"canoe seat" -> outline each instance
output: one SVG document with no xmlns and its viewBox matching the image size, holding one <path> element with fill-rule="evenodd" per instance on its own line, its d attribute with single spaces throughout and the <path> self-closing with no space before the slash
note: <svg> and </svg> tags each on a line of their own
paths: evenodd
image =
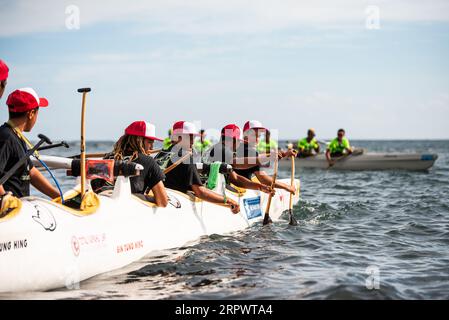
<svg viewBox="0 0 449 320">
<path fill-rule="evenodd" d="M 22 207 L 22 202 L 19 198 L 12 196 L 10 198 L 9 196 L 7 203 L 4 204 L 3 212 L 0 212 L 0 223 L 11 219 L 17 215 L 20 211 Z"/>
<path fill-rule="evenodd" d="M 133 196 L 134 197 L 138 199 L 139 201 L 140 202 L 148 206 L 153 207 L 157 207 L 154 197 L 151 195 L 144 194 L 140 194 L 134 193 Z"/>
<path fill-rule="evenodd" d="M 90 190 L 86 192 L 83 198 L 81 200 L 81 194 L 80 189 L 75 188 L 69 191 L 64 194 L 64 204 L 62 204 L 61 197 L 56 198 L 52 200 L 52 202 L 60 205 L 66 210 L 67 210 L 73 214 L 80 216 L 86 216 L 92 214 L 96 212 L 100 205 L 100 200 L 97 194 Z"/>
<path fill-rule="evenodd" d="M 238 187 L 233 184 L 227 184 L 226 186 L 226 190 L 231 192 L 239 196 L 239 197 L 244 195 L 246 192 L 246 190 L 247 189 Z"/>
</svg>

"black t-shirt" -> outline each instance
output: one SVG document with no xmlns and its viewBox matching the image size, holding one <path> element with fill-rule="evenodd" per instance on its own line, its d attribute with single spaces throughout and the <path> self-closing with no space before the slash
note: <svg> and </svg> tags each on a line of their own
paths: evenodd
<svg viewBox="0 0 449 320">
<path fill-rule="evenodd" d="M 142 165 L 144 168 L 140 175 L 136 176 L 130 177 L 131 189 L 131 193 L 142 194 L 148 189 L 152 189 L 156 184 L 165 179 L 165 175 L 156 162 L 151 156 L 146 155 L 139 153 L 137 158 L 131 161 L 133 162 Z M 105 180 L 101 179 L 94 179 L 91 184 L 95 192 L 99 192 L 103 191 L 106 184 L 106 190 L 107 189 L 112 188 L 112 185 L 107 184 Z M 106 157 L 113 159 L 112 153 Z M 125 157 L 125 162 L 129 158 Z"/>
<path fill-rule="evenodd" d="M 185 193 L 192 190 L 192 185 L 196 185 L 203 186 L 202 182 L 194 161 L 194 157 L 190 157 L 190 159 L 188 158 L 172 170 L 166 174 L 166 178 L 164 184 L 168 188 L 176 190 Z M 173 154 L 172 150 L 175 146 L 175 145 L 160 153 L 156 157 L 156 161 L 165 162 L 164 167 L 168 168 L 170 166 L 184 155 L 180 149 L 177 156 Z M 170 154 L 170 158 L 166 157 Z"/>
<path fill-rule="evenodd" d="M 0 128 L 0 178 L 6 173 L 25 155 L 27 148 L 26 144 L 17 136 L 9 125 L 5 123 Z M 23 165 L 19 167 L 16 171 L 3 185 L 5 191 L 11 191 L 15 197 L 19 197 L 30 196 L 30 177 L 29 172 L 34 166 L 29 158 Z"/>
<path fill-rule="evenodd" d="M 132 193 L 138 193 L 142 194 L 148 189 L 152 189 L 156 184 L 165 179 L 165 175 L 164 174 L 156 162 L 151 156 L 144 155 L 139 153 L 138 157 L 132 161 L 138 164 L 141 164 L 144 168 L 143 172 L 139 176 L 131 177 L 130 176 L 131 188 Z"/>
<path fill-rule="evenodd" d="M 241 143 L 238 149 L 237 150 L 237 158 L 250 157 L 250 158 L 257 157 L 258 155 L 256 148 L 249 147 L 249 145 L 245 143 Z M 238 174 L 247 178 L 247 179 L 251 179 L 252 175 L 256 172 L 261 170 L 259 165 L 254 165 L 256 166 L 246 169 L 235 169 L 234 171 Z"/>
</svg>

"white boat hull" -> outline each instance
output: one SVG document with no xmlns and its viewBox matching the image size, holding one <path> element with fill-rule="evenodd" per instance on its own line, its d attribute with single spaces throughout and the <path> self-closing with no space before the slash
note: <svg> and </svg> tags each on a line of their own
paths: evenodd
<svg viewBox="0 0 449 320">
<path fill-rule="evenodd" d="M 120 268 L 160 250 L 184 246 L 204 235 L 227 233 L 244 229 L 256 222 L 261 221 L 262 216 L 250 217 L 251 209 L 243 204 L 251 198 L 261 197 L 261 208 L 263 213 L 267 199 L 266 195 L 249 189 L 242 198 L 233 193 L 227 195 L 241 203 L 241 213 L 234 215 L 230 212 L 229 208 L 197 200 L 193 202 L 191 197 L 169 189 L 170 203 L 166 208 L 157 208 L 130 195 L 129 179 L 119 177 L 113 194 L 99 196 L 101 201 L 97 212 L 87 216 L 78 216 L 65 207 L 41 198 L 29 197 L 22 199 L 23 206 L 19 214 L 0 223 L 0 292 L 47 290 L 62 287 L 68 287 L 98 274 Z M 284 210 L 288 209 L 289 197 L 284 191 L 278 191 L 273 199 L 270 215 L 273 220 L 278 219 Z M 295 195 L 293 203 L 298 203 L 299 195 Z"/>
<path fill-rule="evenodd" d="M 295 164 L 296 168 L 310 168 L 325 169 L 348 170 L 390 170 L 394 169 L 411 170 L 426 170 L 432 167 L 438 156 L 434 154 L 397 154 L 375 153 L 365 153 L 367 154 L 355 155 L 351 155 L 335 158 L 336 163 L 330 168 L 324 154 L 319 154 L 319 155 L 306 158 L 297 158 Z M 281 160 L 279 163 L 279 167 L 285 169 L 290 168 L 291 165 L 289 160 Z"/>
</svg>

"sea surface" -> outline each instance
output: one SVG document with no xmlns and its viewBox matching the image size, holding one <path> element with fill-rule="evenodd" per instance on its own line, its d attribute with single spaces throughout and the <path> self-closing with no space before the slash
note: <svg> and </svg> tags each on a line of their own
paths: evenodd
<svg viewBox="0 0 449 320">
<path fill-rule="evenodd" d="M 296 173 L 302 184 L 300 203 L 293 208 L 299 226 L 289 227 L 287 219 L 264 227 L 260 223 L 240 232 L 202 237 L 189 247 L 166 250 L 156 257 L 147 257 L 123 269 L 100 275 L 80 283 L 79 288 L 1 295 L 0 298 L 47 299 L 449 299 L 449 141 L 352 141 L 353 145 L 375 152 L 414 152 L 437 153 L 439 157 L 434 167 L 426 172 L 396 171 L 341 171 L 304 169 Z M 111 150 L 112 142 L 90 142 L 87 147 L 88 152 Z M 75 155 L 80 145 L 71 142 L 71 149 L 49 150 L 46 154 Z M 58 171 L 57 176 L 65 191 L 73 184 L 73 179 L 66 178 Z M 280 178 L 289 178 L 289 171 L 280 171 Z"/>
</svg>

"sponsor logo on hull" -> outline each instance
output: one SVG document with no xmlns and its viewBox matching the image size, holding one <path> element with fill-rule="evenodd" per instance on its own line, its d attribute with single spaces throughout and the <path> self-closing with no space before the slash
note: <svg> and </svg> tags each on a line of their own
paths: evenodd
<svg viewBox="0 0 449 320">
<path fill-rule="evenodd" d="M 28 244 L 28 240 L 26 239 L 18 239 L 20 240 L 15 240 L 3 242 L 0 243 L 0 253 L 6 252 L 12 250 L 24 249 L 27 248 Z"/>
<path fill-rule="evenodd" d="M 131 242 L 120 245 L 118 245 L 116 249 L 116 253 L 118 254 L 134 250 L 143 248 L 144 244 L 143 245 L 143 240 L 139 240 L 137 241 Z"/>
<path fill-rule="evenodd" d="M 181 204 L 177 197 L 174 195 L 170 193 L 168 195 L 168 200 L 169 204 L 170 204 L 174 207 L 178 209 L 181 208 Z"/>
<path fill-rule="evenodd" d="M 72 250 L 75 256 L 79 256 L 81 249 L 84 251 L 88 251 L 93 249 L 97 249 L 105 246 L 106 244 L 106 236 L 105 232 L 100 234 L 95 234 L 75 236 L 72 236 L 71 240 L 71 244 Z"/>
<path fill-rule="evenodd" d="M 262 216 L 262 212 L 260 206 L 260 196 L 257 197 L 244 199 L 243 198 L 243 202 L 245 210 L 248 220 L 256 218 Z"/>
<path fill-rule="evenodd" d="M 33 206 L 35 207 L 36 213 L 32 215 L 33 220 L 40 224 L 45 230 L 50 231 L 54 231 L 56 228 L 56 221 L 52 213 L 46 208 L 37 204 Z"/>
</svg>

